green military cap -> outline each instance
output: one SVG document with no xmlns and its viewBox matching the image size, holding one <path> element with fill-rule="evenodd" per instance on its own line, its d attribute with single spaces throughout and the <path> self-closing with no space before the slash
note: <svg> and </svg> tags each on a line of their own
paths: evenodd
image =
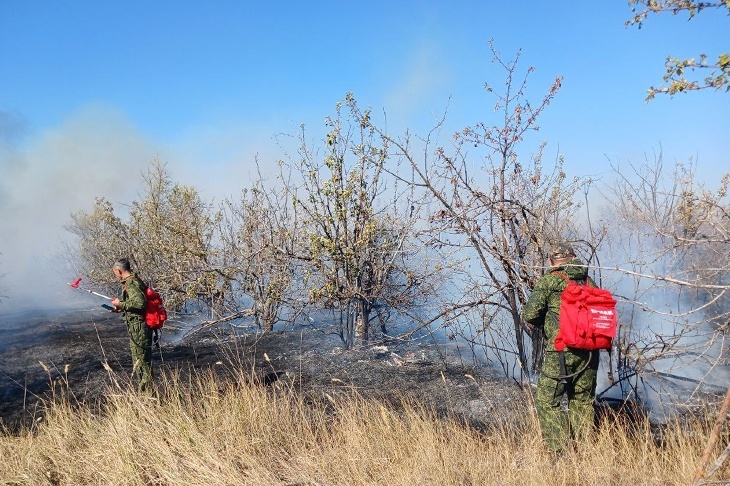
<svg viewBox="0 0 730 486">
<path fill-rule="evenodd" d="M 550 256 L 551 260 L 556 260 L 575 257 L 575 253 L 571 245 L 565 242 L 561 242 L 553 245 Z"/>
</svg>

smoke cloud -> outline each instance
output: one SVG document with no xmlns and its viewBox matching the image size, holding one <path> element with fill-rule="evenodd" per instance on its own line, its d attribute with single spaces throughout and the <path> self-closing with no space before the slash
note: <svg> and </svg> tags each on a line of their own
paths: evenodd
<svg viewBox="0 0 730 486">
<path fill-rule="evenodd" d="M 95 106 L 80 111 L 56 127 L 32 136 L 23 114 L 0 111 L 0 315 L 38 308 L 93 306 L 89 294 L 71 291 L 67 284 L 77 278 L 64 255 L 67 243 L 74 237 L 63 228 L 70 222 L 71 213 L 91 210 L 96 197 L 103 197 L 112 202 L 116 210 L 123 214 L 125 205 L 136 199 L 143 189 L 142 175 L 155 155 L 167 163 L 174 182 L 196 187 L 203 199 L 215 203 L 229 197 L 235 197 L 260 174 L 255 165 L 258 157 L 262 177 L 273 179 L 282 150 L 271 139 L 275 130 L 258 123 L 256 127 L 240 124 L 189 127 L 170 143 L 156 142 L 145 136 L 119 111 L 105 106 Z"/>
<path fill-rule="evenodd" d="M 70 292 L 66 282 L 75 279 L 62 255 L 70 234 L 64 230 L 72 212 L 90 210 L 96 196 L 103 196 L 116 203 L 130 201 L 137 189 L 140 171 L 155 153 L 155 149 L 124 117 L 110 109 L 95 107 L 80 112 L 56 128 L 34 137 L 29 137 L 22 114 L 0 112 L 0 273 L 1 313 L 12 312 L 29 308 L 51 308 L 73 304 L 79 298 Z"/>
</svg>

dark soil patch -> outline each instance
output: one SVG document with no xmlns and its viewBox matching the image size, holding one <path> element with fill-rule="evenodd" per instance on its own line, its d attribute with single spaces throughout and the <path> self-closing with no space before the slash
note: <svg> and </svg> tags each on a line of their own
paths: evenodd
<svg viewBox="0 0 730 486">
<path fill-rule="evenodd" d="M 529 405 L 524 392 L 514 382 L 501 378 L 487 369 L 466 366 L 437 346 L 411 343 L 381 344 L 345 351 L 338 342 L 318 331 L 309 329 L 258 334 L 241 334 L 228 325 L 182 334 L 172 322 L 163 334 L 161 349 L 154 351 L 155 373 L 188 373 L 210 369 L 222 378 L 261 384 L 290 386 L 313 397 L 335 396 L 354 392 L 397 405 L 404 400 L 434 410 L 441 416 L 450 416 L 480 427 L 493 423 L 504 424 L 523 414 Z M 30 425 L 44 415 L 46 401 L 64 394 L 74 403 L 98 402 L 114 383 L 129 383 L 131 367 L 126 329 L 118 316 L 87 311 L 74 314 L 46 314 L 38 312 L 0 321 L 0 421 L 11 431 Z"/>
</svg>

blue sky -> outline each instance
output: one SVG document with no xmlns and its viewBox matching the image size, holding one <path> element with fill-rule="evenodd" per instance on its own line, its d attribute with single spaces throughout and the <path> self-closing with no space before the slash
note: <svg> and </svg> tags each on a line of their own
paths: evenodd
<svg viewBox="0 0 730 486">
<path fill-rule="evenodd" d="M 63 2 L 5 0 L 0 5 L 0 211 L 5 272 L 12 273 L 19 244 L 32 260 L 29 242 L 43 241 L 49 253 L 69 213 L 88 208 L 97 194 L 124 202 L 139 183 L 138 172 L 155 154 L 168 162 L 173 173 L 181 182 L 199 185 L 207 196 L 223 197 L 247 185 L 255 154 L 265 166 L 283 156 L 272 138 L 275 133 L 293 133 L 304 122 L 313 137 L 325 133 L 324 120 L 349 91 L 364 105 L 388 114 L 390 130 L 424 132 L 448 106 L 447 128 L 455 130 L 480 121 L 494 122 L 493 100 L 483 92 L 484 82 L 500 86 L 504 77 L 491 60 L 488 42 L 491 38 L 506 60 L 521 48 L 521 67 L 536 66 L 529 83 L 529 96 L 537 101 L 558 75 L 564 76 L 563 87 L 541 120 L 541 130 L 525 147 L 547 140 L 547 154 L 564 154 L 571 175 L 603 176 L 609 173 L 609 164 L 639 163 L 661 149 L 668 162 L 697 159 L 699 174 L 710 184 L 730 168 L 728 127 L 730 93 L 708 92 L 662 97 L 645 104 L 646 88 L 660 83 L 666 55 L 715 57 L 730 48 L 730 17 L 721 11 L 705 11 L 690 22 L 684 14 L 652 16 L 642 29 L 623 25 L 632 16 L 627 2 L 430 1 L 312 2 L 67 1 Z"/>
<path fill-rule="evenodd" d="M 707 11 L 688 22 L 685 15 L 652 16 L 642 29 L 623 27 L 631 12 L 627 2 L 504 2 L 370 2 L 344 6 L 343 2 L 191 2 L 11 2 L 0 5 L 0 110 L 19 117 L 26 143 L 78 116 L 92 116 L 88 110 L 113 111 L 117 122 L 124 120 L 174 161 L 178 151 L 196 142 L 204 153 L 206 143 L 231 157 L 245 145 L 267 153 L 272 133 L 289 132 L 302 121 L 315 130 L 348 90 L 364 104 L 385 112 L 401 126 L 424 128 L 431 122 L 430 113 L 442 113 L 451 96 L 450 121 L 457 127 L 489 117 L 492 100 L 482 92 L 483 82 L 499 82 L 501 74 L 491 63 L 487 43 L 490 38 L 506 58 L 522 48 L 522 66 L 533 65 L 538 69 L 530 84 L 532 97 L 539 97 L 557 74 L 565 77 L 563 89 L 541 123 L 545 139 L 582 159 L 600 162 L 604 154 L 617 158 L 663 146 L 679 159 L 694 154 L 713 157 L 718 147 L 727 154 L 726 125 L 730 96 L 714 93 L 685 95 L 643 103 L 647 86 L 660 83 L 665 55 L 715 54 L 728 49 L 730 17 L 719 11 Z M 246 142 L 232 142 L 227 151 L 224 140 L 238 137 Z M 211 164 L 217 160 L 192 160 Z"/>
</svg>

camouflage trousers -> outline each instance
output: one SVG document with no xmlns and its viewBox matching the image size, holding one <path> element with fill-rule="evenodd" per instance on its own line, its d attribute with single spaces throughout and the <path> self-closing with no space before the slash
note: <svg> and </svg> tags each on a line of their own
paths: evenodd
<svg viewBox="0 0 730 486">
<path fill-rule="evenodd" d="M 583 371 L 564 382 L 556 378 L 560 376 L 559 353 L 553 350 L 547 350 L 538 382 L 535 400 L 537 412 L 544 441 L 549 449 L 557 452 L 567 447 L 574 440 L 579 440 L 590 432 L 594 425 L 594 409 L 593 404 L 595 395 L 597 371 L 599 363 L 599 351 L 567 350 L 565 352 L 566 375 L 571 375 L 586 367 Z M 567 414 L 563 407 L 563 399 L 567 399 Z"/>
<path fill-rule="evenodd" d="M 147 392 L 151 390 L 153 374 L 152 369 L 152 339 L 153 331 L 141 320 L 134 319 L 127 323 L 130 339 L 130 347 L 133 366 L 133 374 L 138 384 L 140 391 Z"/>
</svg>

